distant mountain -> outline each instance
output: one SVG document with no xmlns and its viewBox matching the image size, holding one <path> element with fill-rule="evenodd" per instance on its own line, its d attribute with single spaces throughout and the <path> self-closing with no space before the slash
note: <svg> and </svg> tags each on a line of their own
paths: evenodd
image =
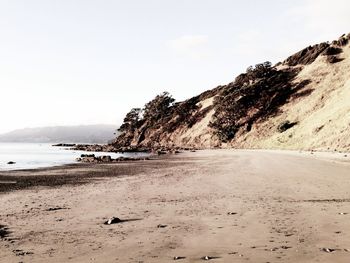
<svg viewBox="0 0 350 263">
<path fill-rule="evenodd" d="M 115 132 L 118 127 L 113 125 L 83 125 L 79 126 L 60 126 L 48 127 L 28 128 L 20 129 L 9 132 L 5 134 L 0 134 L 0 142 L 23 142 L 58 143 L 106 143 L 115 137 Z"/>
</svg>

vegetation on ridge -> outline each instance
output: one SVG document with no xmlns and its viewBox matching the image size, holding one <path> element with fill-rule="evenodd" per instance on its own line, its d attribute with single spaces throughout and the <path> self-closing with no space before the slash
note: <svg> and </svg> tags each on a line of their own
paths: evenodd
<svg viewBox="0 0 350 263">
<path fill-rule="evenodd" d="M 115 144 L 124 147 L 128 147 L 133 143 L 140 146 L 147 137 L 146 147 L 153 147 L 167 134 L 174 132 L 179 127 L 191 128 L 196 123 L 205 117 L 208 112 L 214 108 L 215 112 L 209 126 L 212 130 L 213 135 L 217 136 L 221 142 L 227 142 L 233 139 L 235 135 L 242 127 L 244 131 L 249 131 L 254 123 L 278 112 L 279 107 L 285 103 L 289 98 L 307 84 L 307 81 L 298 85 L 291 83 L 298 71 L 294 69 L 278 70 L 272 66 L 270 62 L 265 62 L 248 68 L 246 72 L 238 76 L 235 81 L 225 86 L 220 86 L 211 93 L 206 93 L 182 102 L 176 103 L 172 96 L 167 92 L 157 95 L 154 99 L 147 103 L 143 109 L 137 108 L 133 108 L 126 116 L 123 123 L 120 128 L 121 135 L 116 139 Z M 197 103 L 208 97 L 216 96 L 212 105 L 200 111 Z"/>
<path fill-rule="evenodd" d="M 146 136 L 147 131 L 149 136 L 152 141 L 156 142 L 163 133 L 168 133 L 172 132 L 181 125 L 192 126 L 200 116 L 191 114 L 197 109 L 198 97 L 192 98 L 183 102 L 175 103 L 175 99 L 167 92 L 164 92 L 158 95 L 152 100 L 145 105 L 143 109 L 137 108 L 133 108 L 130 112 L 126 114 L 124 121 L 119 130 L 121 134 L 114 143 L 119 146 L 130 146 L 134 139 L 138 144 L 142 142 Z M 152 134 L 149 133 L 152 129 Z M 150 148 L 152 145 L 148 145 Z"/>
<path fill-rule="evenodd" d="M 270 62 L 266 62 L 258 64 L 254 67 L 249 67 L 245 73 L 238 76 L 234 82 L 227 85 L 223 91 L 215 98 L 214 103 L 215 112 L 210 126 L 214 129 L 216 134 L 222 142 L 227 142 L 233 139 L 235 135 L 243 126 L 244 131 L 249 131 L 254 123 L 278 112 L 279 107 L 283 105 L 291 96 L 302 88 L 306 83 L 299 85 L 293 85 L 292 81 L 298 71 L 294 69 L 282 70 L 278 70 L 272 66 Z"/>
<path fill-rule="evenodd" d="M 121 135 L 114 141 L 113 146 L 119 147 L 150 148 L 179 146 L 188 147 L 215 147 L 227 142 L 234 144 L 236 139 L 239 140 L 240 136 L 251 131 L 254 127 L 281 112 L 281 107 L 293 100 L 311 94 L 315 88 L 307 87 L 311 80 L 305 78 L 298 82 L 296 77 L 305 65 L 311 64 L 318 58 L 329 64 L 337 63 L 344 60 L 343 47 L 349 43 L 350 34 L 330 43 L 326 42 L 308 47 L 289 57 L 284 61 L 274 66 L 269 62 L 264 62 L 248 68 L 245 73 L 239 75 L 233 82 L 204 92 L 197 96 L 182 102 L 176 102 L 169 93 L 165 92 L 157 96 L 142 109 L 138 108 L 132 109 L 126 116 L 123 124 L 120 128 Z M 293 118 L 292 122 L 285 118 L 280 120 L 275 129 L 280 133 L 300 124 L 299 120 Z"/>
</svg>

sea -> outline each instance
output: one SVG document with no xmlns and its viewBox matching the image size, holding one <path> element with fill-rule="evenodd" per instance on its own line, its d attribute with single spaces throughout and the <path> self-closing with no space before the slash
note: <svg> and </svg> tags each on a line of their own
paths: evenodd
<svg viewBox="0 0 350 263">
<path fill-rule="evenodd" d="M 113 158 L 124 156 L 125 157 L 138 157 L 145 156 L 145 153 L 122 153 L 100 152 L 90 152 L 70 150 L 68 147 L 53 147 L 52 144 L 44 143 L 0 143 L 0 171 L 10 170 L 31 169 L 64 165 L 69 164 L 76 163 L 76 158 L 80 157 L 81 154 L 95 154 L 96 156 L 109 155 Z M 8 164 L 8 162 L 15 162 L 15 164 Z"/>
</svg>

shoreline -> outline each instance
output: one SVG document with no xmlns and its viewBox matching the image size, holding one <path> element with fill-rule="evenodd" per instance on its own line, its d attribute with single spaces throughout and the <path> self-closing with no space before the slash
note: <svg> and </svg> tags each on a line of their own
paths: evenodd
<svg viewBox="0 0 350 263">
<path fill-rule="evenodd" d="M 116 177 L 124 175 L 137 175 L 143 167 L 145 162 L 151 161 L 164 160 L 165 158 L 153 158 L 145 160 L 142 159 L 133 161 L 122 161 L 115 163 L 85 163 L 81 162 L 48 167 L 43 167 L 32 169 L 25 169 L 0 171 L 0 194 L 13 191 L 14 190 L 21 190 L 36 187 L 58 187 L 66 185 L 80 185 L 90 183 L 101 178 Z M 114 169 L 117 164 L 118 166 L 118 170 Z M 5 183 L 8 182 L 16 182 L 16 184 L 12 183 Z"/>
<path fill-rule="evenodd" d="M 29 169 L 20 169 L 0 170 L 0 193 L 9 192 L 13 190 L 19 190 L 41 186 L 46 187 L 57 187 L 65 185 L 79 185 L 88 183 L 92 183 L 94 179 L 99 178 L 120 176 L 123 172 L 129 175 L 133 173 L 132 169 L 136 167 L 134 164 L 140 162 L 158 161 L 162 162 L 170 159 L 173 154 L 166 154 L 162 155 L 153 155 L 148 159 L 141 158 L 139 159 L 114 162 L 99 163 L 93 162 L 74 162 L 67 164 Z M 290 150 L 249 149 L 209 149 L 205 150 L 195 150 L 199 152 L 204 151 L 222 151 L 245 152 L 265 153 L 289 155 L 299 157 L 315 159 L 332 162 L 345 163 L 350 163 L 350 154 L 345 153 L 333 152 Z M 123 168 L 129 164 L 131 166 L 118 172 L 115 171 L 111 172 L 113 165 L 117 165 L 121 164 Z M 189 152 L 179 152 L 180 157 Z M 105 169 L 109 167 L 110 169 Z"/>
<path fill-rule="evenodd" d="M 6 144 L 0 143 L 0 172 L 32 169 L 53 167 L 62 165 L 78 163 L 82 156 L 94 154 L 96 160 L 92 160 L 95 162 L 102 162 L 102 156 L 111 156 L 106 159 L 108 160 L 123 161 L 129 159 L 138 159 L 143 157 L 146 158 L 150 154 L 141 152 L 133 153 L 98 152 L 89 152 L 88 154 L 84 151 L 71 150 L 70 148 L 66 147 L 69 144 L 62 144 L 58 147 L 55 147 L 50 144 L 30 143 L 10 143 Z"/>
<path fill-rule="evenodd" d="M 120 176 L 123 173 L 134 175 L 132 170 L 140 167 L 134 164 L 142 161 L 142 167 L 144 162 L 155 161 L 163 162 L 172 158 L 173 154 L 165 154 L 163 155 L 151 155 L 148 159 L 142 158 L 138 159 L 115 162 L 98 163 L 94 162 L 74 162 L 67 164 L 53 166 L 24 169 L 20 169 L 0 170 L 0 193 L 9 192 L 13 190 L 20 190 L 40 186 L 53 187 L 57 187 L 65 185 L 79 185 L 93 182 L 93 180 L 99 178 Z M 216 151 L 251 152 L 262 153 L 281 154 L 314 159 L 332 162 L 345 163 L 350 163 L 350 153 L 318 151 L 287 150 L 273 149 L 201 149 L 195 151 Z M 118 172 L 114 171 L 111 173 L 106 167 L 111 166 L 121 164 L 124 169 L 127 164 L 131 166 Z M 179 153 L 180 157 L 189 151 Z M 72 173 L 66 177 L 61 175 L 67 173 Z"/>
</svg>

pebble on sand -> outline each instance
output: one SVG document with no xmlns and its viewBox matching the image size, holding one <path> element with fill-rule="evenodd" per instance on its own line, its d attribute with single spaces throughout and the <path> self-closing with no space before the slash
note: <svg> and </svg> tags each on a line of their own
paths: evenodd
<svg viewBox="0 0 350 263">
<path fill-rule="evenodd" d="M 117 217 L 112 217 L 106 221 L 105 222 L 104 224 L 108 225 L 120 223 L 123 221 Z"/>
<path fill-rule="evenodd" d="M 221 258 L 219 257 L 209 256 L 205 256 L 200 259 L 205 260 L 209 260 Z"/>
<path fill-rule="evenodd" d="M 182 256 L 176 256 L 172 259 L 177 260 L 187 259 L 185 258 L 187 257 Z"/>
<path fill-rule="evenodd" d="M 321 251 L 328 253 L 332 253 L 332 252 L 336 251 L 336 249 L 328 248 L 322 248 Z"/>
</svg>

